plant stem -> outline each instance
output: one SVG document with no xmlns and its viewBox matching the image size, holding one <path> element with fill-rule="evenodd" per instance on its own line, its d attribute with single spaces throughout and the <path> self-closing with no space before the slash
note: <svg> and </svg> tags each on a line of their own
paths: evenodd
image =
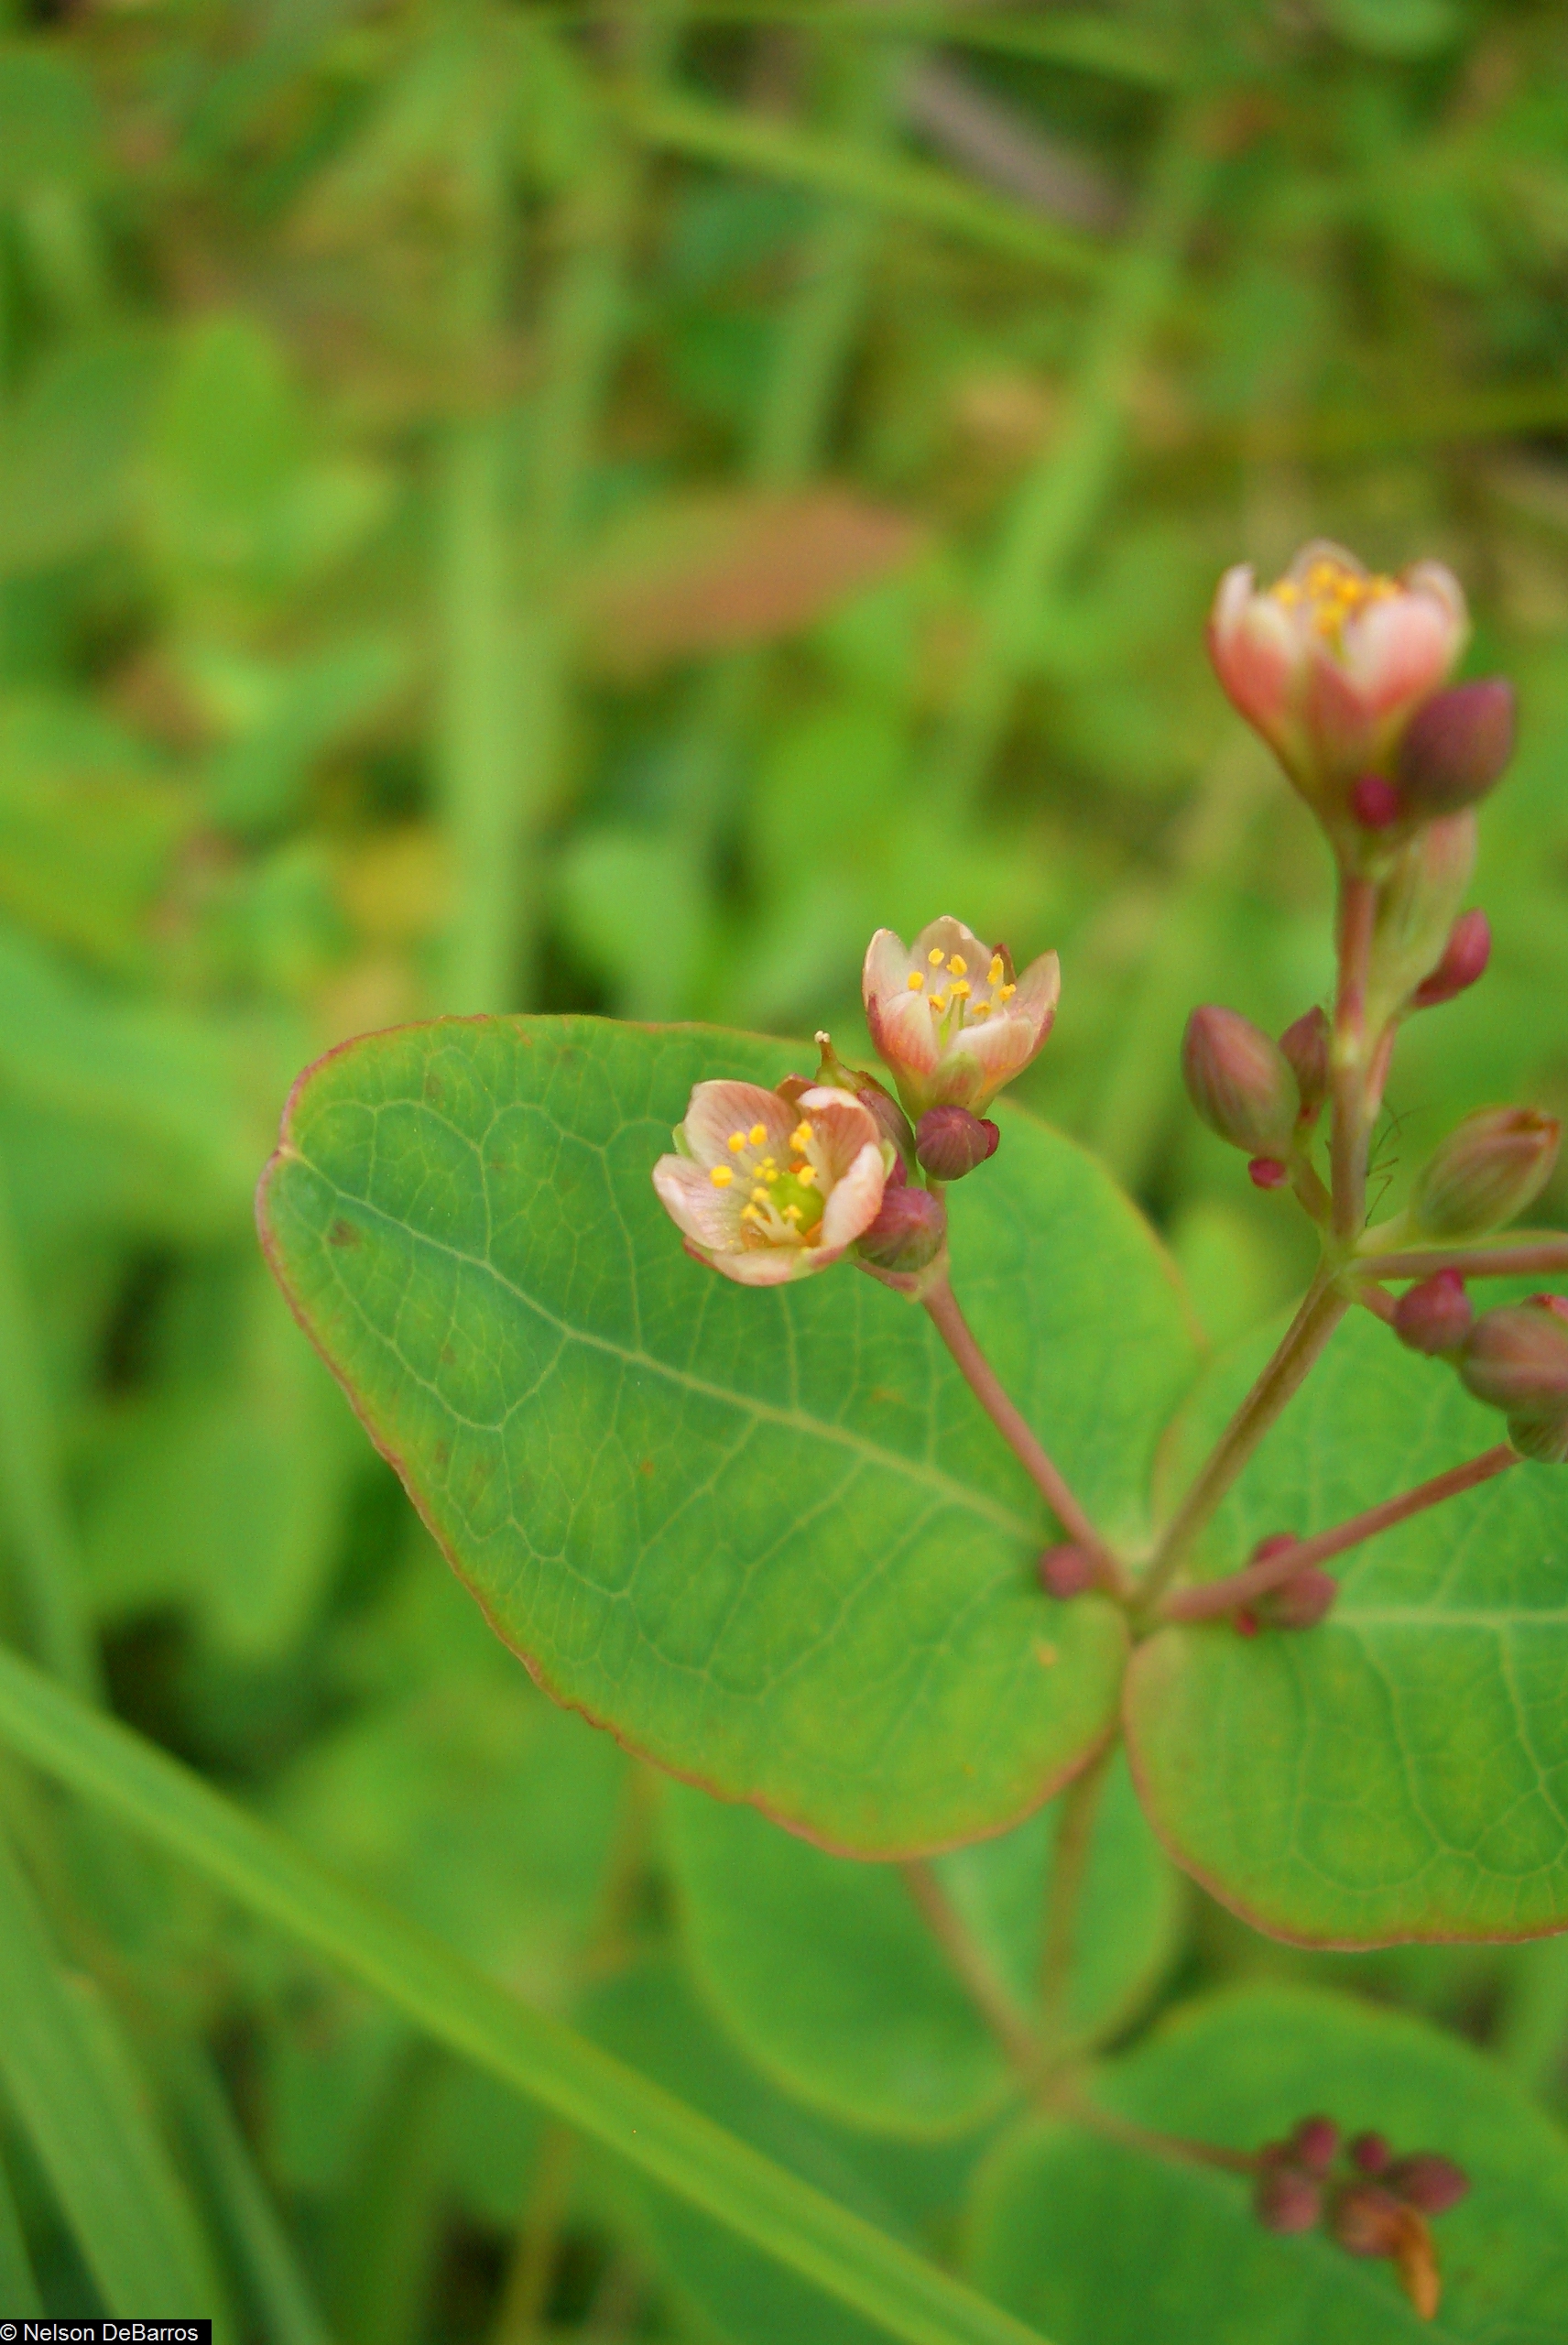
<svg viewBox="0 0 1568 2345">
<path fill-rule="evenodd" d="M 1168 1527 L 1139 1592 L 1144 1606 L 1152 1606 L 1170 1582 L 1232 1484 L 1304 1380 L 1349 1304 L 1326 1270 L 1320 1270 L 1278 1348 L 1236 1411 Z"/>
<path fill-rule="evenodd" d="M 1367 1049 L 1365 1023 L 1367 985 L 1377 906 L 1377 888 L 1372 880 L 1346 874 L 1341 878 L 1338 927 L 1338 979 L 1331 1050 L 1333 1227 L 1340 1239 L 1355 1239 L 1365 1224 L 1367 1164 L 1369 1134 Z"/>
<path fill-rule="evenodd" d="M 1102 1588 L 1119 1598 L 1128 1593 L 1123 1571 L 1058 1469 L 1004 1390 L 962 1313 L 945 1271 L 920 1298 L 966 1382 L 1023 1466 L 1073 1543 L 1090 1558 Z"/>
<path fill-rule="evenodd" d="M 1521 1275 L 1546 1275 L 1568 1271 L 1568 1236 L 1545 1236 L 1515 1243 L 1392 1252 L 1358 1259 L 1356 1271 L 1369 1280 L 1421 1279 L 1451 1268 L 1464 1276 L 1480 1278 Z"/>
<path fill-rule="evenodd" d="M 1041 2044 L 1033 2026 L 952 1902 L 928 1860 L 905 1860 L 898 1868 L 911 1898 L 954 1974 L 1019 2077 L 1030 2082 L 1038 2078 L 1041 2068 Z"/>
<path fill-rule="evenodd" d="M 1054 2044 L 1065 2034 L 1064 2017 L 1075 1944 L 1075 1930 L 1092 1845 L 1094 1827 L 1116 1743 L 1113 1740 L 1061 1794 L 1061 1816 L 1052 1853 L 1042 1942 L 1040 1991 L 1045 2040 Z"/>
<path fill-rule="evenodd" d="M 1299 1573 L 1359 1544 L 1399 1522 L 1487 1481 L 1522 1461 L 1506 1442 L 1396 1497 L 1222 1579 L 1168 1596 L 1160 1610 L 1165 1619 L 1190 1620 L 1218 1617 L 1276 1587 Z"/>
<path fill-rule="evenodd" d="M 1258 2171 L 1258 2155 L 1152 2130 L 1107 2110 L 1073 2090 L 1055 2100 L 1059 2111 L 1089 2131 L 1122 2145 L 1190 2164 L 1201 2164 L 1234 2173 L 1250 2175 Z"/>
</svg>

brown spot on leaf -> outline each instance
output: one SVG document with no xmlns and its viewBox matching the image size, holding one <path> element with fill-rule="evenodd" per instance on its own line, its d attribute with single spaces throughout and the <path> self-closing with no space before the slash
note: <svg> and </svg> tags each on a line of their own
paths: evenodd
<svg viewBox="0 0 1568 2345">
<path fill-rule="evenodd" d="M 655 1471 L 654 1461 L 650 1458 L 644 1458 L 638 1462 L 637 1471 L 644 1476 L 651 1477 Z"/>
<path fill-rule="evenodd" d="M 332 1221 L 328 1233 L 328 1243 L 338 1248 L 351 1248 L 359 1246 L 362 1242 L 362 1234 L 352 1223 L 340 1216 Z"/>
<path fill-rule="evenodd" d="M 442 1439 L 434 1445 L 433 1459 L 438 1469 L 444 1470 L 450 1463 L 451 1451 L 449 1443 Z"/>
</svg>

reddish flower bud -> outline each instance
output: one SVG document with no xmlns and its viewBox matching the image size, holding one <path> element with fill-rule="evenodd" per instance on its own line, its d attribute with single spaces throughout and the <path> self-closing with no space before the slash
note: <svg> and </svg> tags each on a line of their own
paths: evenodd
<svg viewBox="0 0 1568 2345">
<path fill-rule="evenodd" d="M 1271 1191 L 1285 1186 L 1289 1180 L 1288 1166 L 1277 1157 L 1258 1156 L 1249 1160 L 1247 1167 L 1248 1175 L 1254 1185 L 1261 1190 Z"/>
<path fill-rule="evenodd" d="M 915 1132 L 916 1151 L 920 1163 L 928 1172 L 945 1182 L 961 1178 L 994 1154 L 999 1140 L 999 1128 L 990 1119 L 977 1118 L 959 1106 L 939 1106 L 929 1110 L 920 1118 Z"/>
<path fill-rule="evenodd" d="M 1403 809 L 1400 793 L 1396 784 L 1381 774 L 1369 772 L 1361 776 L 1353 785 L 1350 799 L 1350 809 L 1355 821 L 1365 828 L 1377 831 L 1391 828 L 1399 819 Z"/>
<path fill-rule="evenodd" d="M 1288 1155 L 1297 1112 L 1296 1081 L 1280 1047 L 1249 1020 L 1223 1007 L 1210 1005 L 1197 1008 L 1189 1018 L 1182 1046 L 1182 1071 L 1189 1095 L 1199 1116 L 1219 1136 L 1255 1158 L 1280 1159 Z"/>
<path fill-rule="evenodd" d="M 1254 2195 L 1254 2209 L 1259 2223 L 1273 2232 L 1290 2235 L 1313 2230 L 1322 2216 L 1323 2198 L 1322 2186 L 1313 2176 L 1290 2165 L 1274 2165 L 1267 2168 L 1258 2176 Z"/>
<path fill-rule="evenodd" d="M 1334 2120 L 1315 2114 L 1301 2121 L 1294 2129 L 1290 2146 L 1297 2161 L 1311 2172 L 1324 2173 L 1332 2164 L 1339 2147 L 1340 2131 Z"/>
<path fill-rule="evenodd" d="M 855 1250 L 866 1260 L 885 1271 L 909 1274 L 925 1269 L 941 1251 L 946 1236 L 946 1214 L 941 1201 L 927 1189 L 904 1186 L 887 1189 L 877 1216 L 861 1234 Z"/>
<path fill-rule="evenodd" d="M 1469 2177 L 1458 2165 L 1439 2154 L 1418 2152 L 1389 2164 L 1383 2178 L 1387 2187 L 1411 2207 L 1426 2216 L 1440 2216 L 1460 2201 L 1470 2190 Z"/>
<path fill-rule="evenodd" d="M 1318 1624 L 1329 1613 L 1338 1595 L 1338 1583 L 1331 1574 L 1311 1565 L 1296 1573 L 1258 1600 L 1258 1610 L 1264 1625 L 1284 1631 L 1303 1631 Z"/>
<path fill-rule="evenodd" d="M 1326 1096 L 1330 1078 L 1330 1024 L 1323 1007 L 1315 1006 L 1292 1023 L 1279 1037 L 1279 1047 L 1295 1074 L 1302 1115 L 1315 1114 Z"/>
<path fill-rule="evenodd" d="M 1451 1238 L 1482 1234 L 1504 1226 L 1534 1200 L 1549 1181 L 1557 1157 L 1562 1127 L 1555 1118 L 1531 1107 L 1497 1107 L 1479 1110 L 1465 1118 L 1438 1148 L 1418 1177 L 1410 1205 L 1410 1219 L 1426 1238 Z"/>
<path fill-rule="evenodd" d="M 1348 2253 L 1360 2257 L 1398 2256 L 1410 2222 L 1410 2212 L 1389 2191 L 1372 2181 L 1353 2183 L 1337 2194 L 1329 2215 L 1328 2228 L 1335 2241 Z"/>
<path fill-rule="evenodd" d="M 1373 2176 L 1381 2175 L 1389 2164 L 1391 2152 L 1386 2137 L 1377 2132 L 1363 2132 L 1351 2142 L 1348 2154 L 1353 2164 L 1363 2173 Z"/>
<path fill-rule="evenodd" d="M 1436 967 L 1416 988 L 1411 998 L 1414 1008 L 1433 1007 L 1452 998 L 1477 982 L 1488 965 L 1492 943 L 1489 922 L 1484 911 L 1475 908 L 1461 916 L 1451 932 L 1443 954 Z"/>
<path fill-rule="evenodd" d="M 1552 1416 L 1513 1416 L 1508 1420 L 1508 1442 L 1520 1456 L 1534 1462 L 1548 1464 L 1568 1464 L 1568 1412 Z"/>
<path fill-rule="evenodd" d="M 1454 1269 L 1445 1269 L 1410 1287 L 1396 1303 L 1391 1322 L 1395 1334 L 1404 1345 L 1422 1354 L 1436 1355 L 1456 1350 L 1469 1334 L 1475 1316 L 1461 1274 Z"/>
<path fill-rule="evenodd" d="M 1466 682 L 1437 693 L 1418 710 L 1402 736 L 1398 758 L 1398 775 L 1410 811 L 1424 816 L 1444 814 L 1475 802 L 1495 785 L 1512 756 L 1515 729 L 1515 697 L 1512 684 L 1501 677 Z"/>
<path fill-rule="evenodd" d="M 1044 1551 L 1039 1558 L 1037 1567 L 1040 1583 L 1046 1593 L 1058 1600 L 1068 1600 L 1083 1593 L 1094 1584 L 1094 1571 L 1089 1557 L 1079 1548 L 1071 1544 L 1059 1544 Z"/>
<path fill-rule="evenodd" d="M 1557 1313 L 1537 1303 L 1496 1308 L 1478 1317 L 1459 1358 L 1459 1371 L 1465 1387 L 1478 1399 L 1516 1419 L 1548 1424 L 1568 1416 L 1568 1326 Z"/>
</svg>

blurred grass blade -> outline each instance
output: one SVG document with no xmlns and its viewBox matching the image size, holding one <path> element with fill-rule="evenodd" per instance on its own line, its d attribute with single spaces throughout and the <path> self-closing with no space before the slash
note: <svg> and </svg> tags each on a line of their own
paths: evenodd
<svg viewBox="0 0 1568 2345">
<path fill-rule="evenodd" d="M 8 2105 L 29 2140 L 110 2312 L 130 2318 L 220 2316 L 218 2284 L 188 2197 L 143 2101 L 137 2078 L 111 2017 L 89 1984 L 62 1974 L 30 1890 L 7 1845 L 0 1840 L 0 2005 L 6 2016 L 0 2036 L 0 2079 Z"/>
<path fill-rule="evenodd" d="M 176 2056 L 172 2088 L 185 2131 L 237 2266 L 249 2286 L 269 2345 L 330 2345 L 330 2335 L 285 2230 L 271 2201 L 220 2080 L 204 2054 L 182 2052 Z"/>
<path fill-rule="evenodd" d="M 0 2302 L 8 2311 L 24 2318 L 41 2314 L 41 2303 L 10 2180 L 4 2165 L 0 2163 Z"/>
<path fill-rule="evenodd" d="M 351 1889 L 140 1737 L 93 1713 L 15 1654 L 0 1651 L 0 1740 L 49 1774 L 103 1805 L 225 1888 L 248 1910 L 285 1929 L 383 1995 L 449 2049 L 511 2084 L 909 2345 L 1040 2345 L 1036 2334 L 552 2019 L 530 2011 L 429 1935 Z"/>
</svg>

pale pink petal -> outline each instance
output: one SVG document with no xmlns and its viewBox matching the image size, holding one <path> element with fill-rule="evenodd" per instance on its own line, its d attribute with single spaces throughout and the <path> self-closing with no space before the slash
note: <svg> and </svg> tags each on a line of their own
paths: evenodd
<svg viewBox="0 0 1568 2345">
<path fill-rule="evenodd" d="M 879 1134 L 875 1121 L 868 1111 L 853 1096 L 834 1088 L 825 1087 L 806 1092 L 799 1103 L 801 1117 L 811 1121 L 814 1154 L 829 1182 L 843 1180 L 868 1143 L 879 1150 Z"/>
<path fill-rule="evenodd" d="M 1460 649 L 1460 638 L 1451 609 L 1433 595 L 1405 593 L 1369 605 L 1345 623 L 1343 643 L 1344 667 L 1367 716 L 1373 720 L 1428 697 L 1443 682 Z"/>
<path fill-rule="evenodd" d="M 875 933 L 866 951 L 863 971 L 863 999 L 868 1009 L 876 998 L 901 994 L 907 989 L 909 977 L 917 966 L 915 955 L 891 930 L 884 928 Z"/>
<path fill-rule="evenodd" d="M 868 998 L 866 1007 L 870 1034 L 878 1054 L 898 1073 L 920 1079 L 930 1075 L 937 1064 L 938 1052 L 933 1021 L 924 992 L 912 992 L 906 988 L 897 993 Z"/>
<path fill-rule="evenodd" d="M 949 1056 L 949 1062 L 964 1060 L 974 1071 L 971 1082 L 955 1089 L 947 1079 L 948 1066 L 944 1063 L 942 1095 L 953 1104 L 981 1104 L 1033 1061 L 1050 1033 L 1060 993 L 1060 965 L 1057 954 L 1051 952 L 1033 962 L 1018 980 L 1017 993 L 1004 1009 L 984 1022 L 968 1025 Z"/>
<path fill-rule="evenodd" d="M 1358 579 L 1367 579 L 1370 573 L 1358 557 L 1336 542 L 1323 539 L 1314 539 L 1303 544 L 1293 556 L 1285 575 L 1292 583 L 1301 585 L 1312 570 L 1320 565 L 1345 572 Z"/>
<path fill-rule="evenodd" d="M 704 1168 L 731 1160 L 729 1142 L 732 1134 L 762 1125 L 768 1137 L 765 1143 L 775 1154 L 782 1154 L 796 1119 L 793 1109 L 774 1092 L 742 1081 L 721 1080 L 699 1083 L 692 1091 L 681 1133 L 692 1159 Z"/>
<path fill-rule="evenodd" d="M 1301 657 L 1298 631 L 1287 611 L 1269 595 L 1251 595 L 1241 609 L 1226 614 L 1223 634 L 1217 615 L 1210 635 L 1211 656 L 1221 685 L 1240 714 L 1271 738 L 1287 724 L 1294 697 L 1294 685 Z M 1222 581 L 1222 598 L 1227 589 Z"/>
<path fill-rule="evenodd" d="M 757 1248 L 712 1257 L 712 1266 L 732 1281 L 749 1286 L 769 1286 L 785 1283 L 827 1267 L 841 1259 L 844 1248 L 838 1246 L 810 1248 L 789 1247 Z"/>
<path fill-rule="evenodd" d="M 1454 632 L 1456 652 L 1469 638 L 1470 626 L 1466 601 L 1459 581 L 1445 565 L 1432 561 L 1416 562 L 1401 573 L 1399 584 L 1410 592 L 1431 596 L 1442 605 L 1448 615 Z"/>
<path fill-rule="evenodd" d="M 943 915 L 924 926 L 911 947 L 914 966 L 920 968 L 931 983 L 941 983 L 940 976 L 935 975 L 929 957 L 932 949 L 940 952 L 947 962 L 956 952 L 964 961 L 971 976 L 988 965 L 991 949 L 983 943 L 966 925 L 953 916 Z"/>
<path fill-rule="evenodd" d="M 1023 1019 L 1032 1026 L 1041 1042 L 1049 1032 L 1059 1003 L 1061 988 L 1060 957 L 1053 950 L 1038 956 L 1018 977 L 1015 996 L 1007 1006 L 1007 1014 L 1013 1019 Z"/>
<path fill-rule="evenodd" d="M 824 1247 L 840 1250 L 868 1227 L 880 1209 L 887 1178 L 880 1145 L 874 1140 L 866 1144 L 827 1197 L 822 1223 L 822 1236 Z"/>
<path fill-rule="evenodd" d="M 745 1189 L 738 1183 L 721 1189 L 713 1186 L 707 1169 L 688 1158 L 668 1155 L 659 1159 L 652 1172 L 653 1183 L 662 1204 L 683 1234 L 702 1247 L 715 1249 L 737 1246 L 740 1240 L 740 1209 L 745 1198 Z"/>
</svg>

